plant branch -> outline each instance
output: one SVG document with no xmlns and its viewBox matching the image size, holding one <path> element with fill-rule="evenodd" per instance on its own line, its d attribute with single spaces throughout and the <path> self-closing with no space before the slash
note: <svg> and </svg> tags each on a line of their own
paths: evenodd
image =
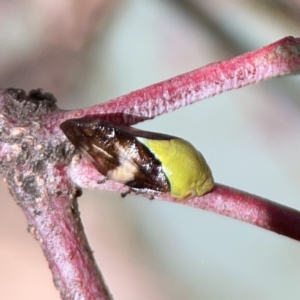
<svg viewBox="0 0 300 300">
<path fill-rule="evenodd" d="M 214 189 L 204 196 L 194 198 L 188 201 L 181 202 L 167 194 L 160 194 L 157 198 L 163 201 L 173 202 L 209 211 L 233 218 L 274 232 L 291 238 L 300 241 L 300 212 L 294 209 L 269 200 L 255 195 L 216 183 Z M 127 189 L 124 185 L 111 181 L 99 184 L 98 181 L 103 178 L 87 160 L 83 159 L 80 161 L 76 159 L 70 164 L 68 172 L 74 182 L 84 188 L 96 188 L 102 190 L 118 191 L 120 193 L 124 193 Z"/>
<path fill-rule="evenodd" d="M 14 198 L 25 214 L 28 224 L 28 231 L 39 241 L 52 272 L 55 285 L 60 292 L 62 299 L 96 299 L 107 300 L 112 299 L 105 284 L 102 276 L 96 264 L 86 238 L 81 221 L 77 205 L 77 198 L 81 192 L 71 181 L 66 173 L 66 166 L 73 153 L 73 148 L 70 144 L 63 141 L 62 134 L 54 136 L 48 128 L 48 120 L 56 110 L 55 100 L 51 94 L 44 94 L 39 91 L 31 91 L 27 96 L 23 90 L 9 89 L 0 94 L 0 105 L 1 109 L 0 122 L 0 149 L 1 171 Z"/>
<path fill-rule="evenodd" d="M 192 199 L 186 203 L 186 205 L 207 210 L 242 221 L 249 223 L 274 232 L 291 238 L 300 241 L 300 212 L 294 209 L 266 199 L 252 194 L 219 184 L 216 184 L 212 192 L 202 197 Z"/>
<path fill-rule="evenodd" d="M 127 190 L 123 185 L 110 181 L 101 184 L 97 182 L 103 178 L 90 163 L 80 157 L 58 126 L 65 120 L 90 115 L 99 116 L 107 120 L 126 125 L 134 124 L 231 89 L 237 88 L 273 77 L 300 72 L 300 39 L 288 37 L 263 48 L 223 62 L 218 62 L 131 93 L 101 105 L 69 112 L 59 110 L 52 95 L 36 90 L 26 95 L 24 91 L 16 89 L 0 90 L 0 171 L 3 175 L 13 196 L 26 215 L 29 231 L 40 243 L 52 271 L 55 284 L 59 290 L 63 299 L 99 299 L 108 300 L 112 298 L 96 265 L 84 233 L 77 206 L 77 199 L 79 192 L 77 186 L 110 190 L 121 192 Z M 299 240 L 300 212 L 259 197 L 226 187 L 217 184 L 211 193 L 182 203 L 193 207 L 205 209 L 238 219 L 290 237 Z M 169 195 L 164 194 L 159 196 L 161 200 L 176 202 Z"/>
<path fill-rule="evenodd" d="M 141 121 L 153 118 L 157 116 L 177 109 L 184 106 L 229 90 L 235 89 L 275 77 L 300 72 L 300 38 L 286 37 L 261 49 L 241 55 L 225 61 L 210 64 L 190 72 L 133 92 L 109 102 L 84 109 L 69 112 L 65 115 L 65 119 L 76 118 L 87 115 L 99 115 L 104 119 L 117 123 L 127 125 L 132 125 Z"/>
</svg>

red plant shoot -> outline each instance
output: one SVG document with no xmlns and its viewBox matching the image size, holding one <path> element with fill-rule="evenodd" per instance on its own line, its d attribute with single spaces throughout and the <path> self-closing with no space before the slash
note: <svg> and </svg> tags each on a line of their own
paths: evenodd
<svg viewBox="0 0 300 300">
<path fill-rule="evenodd" d="M 0 95 L 1 121 L 0 149 L 1 171 L 13 196 L 24 212 L 27 219 L 29 231 L 40 243 L 51 269 L 55 285 L 59 290 L 63 299 L 112 299 L 96 264 L 84 233 L 77 206 L 77 198 L 80 194 L 80 188 L 94 188 L 124 192 L 126 188 L 122 184 L 111 181 L 97 184 L 104 177 L 85 159 L 80 159 L 73 145 L 70 144 L 58 126 L 65 120 L 87 116 L 98 116 L 105 120 L 129 126 L 144 120 L 152 119 L 157 116 L 220 93 L 271 78 L 300 72 L 300 38 L 287 37 L 263 48 L 222 62 L 218 62 L 131 93 L 100 105 L 72 111 L 62 111 L 55 104 L 55 99 L 51 94 L 43 93 L 39 90 L 32 91 L 27 95 L 24 91 L 16 89 L 2 90 Z M 216 183 L 213 191 L 202 197 L 196 197 L 181 204 L 208 210 L 250 223 L 300 241 L 300 212 L 268 200 Z M 169 194 L 162 194 L 159 198 L 166 201 L 177 202 Z"/>
</svg>

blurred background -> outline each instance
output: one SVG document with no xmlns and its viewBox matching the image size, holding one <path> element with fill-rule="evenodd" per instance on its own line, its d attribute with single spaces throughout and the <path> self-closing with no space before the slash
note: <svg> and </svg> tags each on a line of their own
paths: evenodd
<svg viewBox="0 0 300 300">
<path fill-rule="evenodd" d="M 56 95 L 60 108 L 69 109 L 84 107 L 102 102 L 216 61 L 223 60 L 261 47 L 289 35 L 300 37 L 300 1 L 212 0 L 208 1 L 192 0 L 88 0 L 84 1 L 0 0 L 0 84 L 2 88 L 17 87 L 27 90 L 38 87 Z M 265 230 L 215 214 L 174 204 L 148 200 L 142 197 L 129 196 L 122 200 L 119 194 L 99 191 L 86 191 L 78 201 L 84 225 L 97 261 L 109 287 L 116 300 L 243 299 L 300 299 L 300 243 Z M 300 136 L 300 88 L 298 76 L 279 78 L 226 93 L 140 124 L 139 128 L 175 135 L 189 140 L 204 154 L 212 169 L 216 181 L 273 200 L 300 210 Z M 0 299 L 61 299 L 53 285 L 50 271 L 38 243 L 27 233 L 25 217 L 8 192 L 5 185 L 1 182 L 0 213 Z"/>
</svg>

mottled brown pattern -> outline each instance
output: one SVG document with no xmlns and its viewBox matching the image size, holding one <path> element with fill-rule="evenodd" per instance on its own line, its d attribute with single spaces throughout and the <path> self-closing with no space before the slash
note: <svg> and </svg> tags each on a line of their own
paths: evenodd
<svg viewBox="0 0 300 300">
<path fill-rule="evenodd" d="M 137 136 L 158 139 L 168 139 L 172 136 L 163 135 L 150 132 L 141 131 L 137 129 L 113 124 L 102 120 L 98 118 L 81 118 L 79 119 L 73 119 L 63 122 L 60 126 L 63 131 L 76 148 L 90 159 L 98 171 L 109 179 L 108 172 L 120 166 L 122 160 L 130 163 L 136 167 L 138 171 L 134 175 L 134 180 L 125 183 L 126 185 L 134 189 L 135 191 L 140 190 L 144 193 L 148 190 L 163 192 L 170 192 L 170 186 L 168 180 L 163 172 L 161 164 L 147 148 L 136 139 Z"/>
</svg>

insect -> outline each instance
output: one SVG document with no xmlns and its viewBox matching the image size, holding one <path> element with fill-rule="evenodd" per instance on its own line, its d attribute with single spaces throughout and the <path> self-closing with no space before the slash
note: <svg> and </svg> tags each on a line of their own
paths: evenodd
<svg viewBox="0 0 300 300">
<path fill-rule="evenodd" d="M 163 134 L 145 131 L 130 127 L 114 124 L 95 117 L 86 117 L 88 118 L 70 119 L 62 123 L 60 127 L 67 137 L 82 154 L 86 156 L 100 173 L 104 175 L 107 179 L 122 183 L 129 187 L 128 192 L 124 194 L 131 192 L 147 194 L 151 198 L 158 193 L 169 193 L 179 200 L 187 200 L 197 196 L 201 196 L 208 192 L 213 188 L 214 182 L 211 171 L 204 158 L 189 142 L 179 138 Z"/>
</svg>

